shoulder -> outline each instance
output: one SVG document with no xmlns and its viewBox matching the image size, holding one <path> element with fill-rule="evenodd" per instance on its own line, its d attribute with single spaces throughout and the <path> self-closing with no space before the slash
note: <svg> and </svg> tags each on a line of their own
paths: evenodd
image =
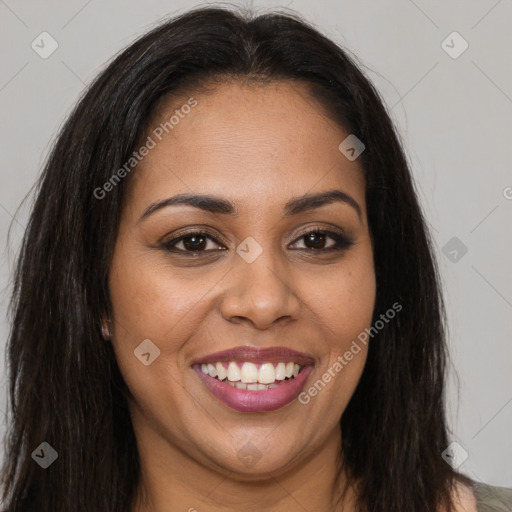
<svg viewBox="0 0 512 512">
<path fill-rule="evenodd" d="M 512 489 L 510 488 L 493 486 L 479 482 L 472 481 L 471 483 L 457 483 L 454 492 L 454 500 L 455 512 L 508 512 L 512 511 Z"/>
<path fill-rule="evenodd" d="M 473 491 L 475 495 L 477 504 L 477 512 L 508 512 L 512 510 L 512 488 L 508 488 L 488 485 L 480 482 L 475 482 L 473 486 Z"/>
</svg>

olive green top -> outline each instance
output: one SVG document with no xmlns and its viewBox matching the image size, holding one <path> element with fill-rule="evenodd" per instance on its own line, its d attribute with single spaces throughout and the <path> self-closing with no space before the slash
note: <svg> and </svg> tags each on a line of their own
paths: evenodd
<svg viewBox="0 0 512 512">
<path fill-rule="evenodd" d="M 477 503 L 477 508 L 478 512 L 512 512 L 512 488 L 509 488 L 493 486 L 478 482 L 473 483 L 473 490 L 475 494 Z"/>
</svg>

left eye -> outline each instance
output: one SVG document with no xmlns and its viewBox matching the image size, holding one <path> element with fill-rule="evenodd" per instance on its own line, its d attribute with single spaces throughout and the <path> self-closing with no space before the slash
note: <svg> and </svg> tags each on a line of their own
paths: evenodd
<svg viewBox="0 0 512 512">
<path fill-rule="evenodd" d="M 355 243 L 349 236 L 329 231 L 313 230 L 302 234 L 292 245 L 296 245 L 303 240 L 304 247 L 295 247 L 295 249 L 313 252 L 342 251 Z M 193 254 L 224 250 L 226 248 L 207 232 L 196 231 L 187 233 L 162 244 L 163 248 L 170 252 L 186 253 Z M 211 242 L 218 247 L 208 249 L 208 242 Z M 332 241 L 330 245 L 326 247 L 329 239 Z"/>
<path fill-rule="evenodd" d="M 342 250 L 347 248 L 354 243 L 352 239 L 347 236 L 328 231 L 313 230 L 302 234 L 298 240 L 304 240 L 305 246 L 303 249 L 311 251 L 319 251 Z M 329 246 L 325 248 L 328 239 L 335 241 Z M 306 245 L 310 243 L 310 247 Z"/>
</svg>

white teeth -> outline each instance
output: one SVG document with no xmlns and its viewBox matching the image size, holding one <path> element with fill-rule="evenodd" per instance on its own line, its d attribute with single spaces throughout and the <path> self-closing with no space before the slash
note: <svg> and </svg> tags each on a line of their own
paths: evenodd
<svg viewBox="0 0 512 512">
<path fill-rule="evenodd" d="M 271 389 L 278 386 L 275 384 L 271 384 L 269 385 L 257 383 L 252 383 L 248 384 L 240 382 L 234 382 L 227 381 L 228 383 L 238 389 L 253 391 Z"/>
<path fill-rule="evenodd" d="M 275 371 L 274 367 L 272 363 L 263 363 L 260 367 L 258 371 L 258 382 L 262 384 L 270 384 L 275 382 Z"/>
<path fill-rule="evenodd" d="M 286 377 L 286 367 L 285 363 L 281 362 L 279 362 L 276 367 L 275 372 L 275 379 L 278 380 L 284 380 Z"/>
<path fill-rule="evenodd" d="M 226 378 L 227 374 L 227 372 L 223 365 L 223 363 L 219 362 L 215 364 L 215 366 L 217 374 L 217 378 L 220 380 L 224 380 Z"/>
<path fill-rule="evenodd" d="M 227 373 L 227 377 L 229 381 L 233 382 L 240 381 L 241 379 L 240 373 L 240 369 L 237 364 L 236 362 L 230 362 L 228 368 Z"/>
<path fill-rule="evenodd" d="M 258 379 L 258 371 L 257 367 L 254 363 L 248 362 L 244 362 L 240 371 L 240 375 L 242 383 L 255 383 Z"/>
<path fill-rule="evenodd" d="M 207 369 L 210 376 L 215 377 L 217 376 L 217 371 L 215 366 L 209 363 L 208 365 L 207 363 Z"/>
<path fill-rule="evenodd" d="M 258 365 L 251 362 L 247 362 L 239 363 L 234 361 L 230 361 L 226 369 L 223 362 L 201 364 L 200 367 L 202 373 L 226 382 L 239 389 L 258 390 L 276 387 L 275 381 L 281 381 L 295 377 L 300 373 L 302 366 L 293 362 L 263 363 Z"/>
</svg>

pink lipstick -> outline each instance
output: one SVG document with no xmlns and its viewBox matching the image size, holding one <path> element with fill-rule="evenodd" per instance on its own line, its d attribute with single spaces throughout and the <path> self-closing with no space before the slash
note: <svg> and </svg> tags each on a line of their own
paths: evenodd
<svg viewBox="0 0 512 512">
<path fill-rule="evenodd" d="M 314 360 L 306 354 L 282 347 L 258 348 L 247 346 L 237 348 L 211 354 L 197 359 L 192 363 L 192 367 L 203 383 L 215 397 L 226 405 L 240 412 L 265 412 L 278 409 L 290 403 L 298 396 L 314 366 Z"/>
</svg>

